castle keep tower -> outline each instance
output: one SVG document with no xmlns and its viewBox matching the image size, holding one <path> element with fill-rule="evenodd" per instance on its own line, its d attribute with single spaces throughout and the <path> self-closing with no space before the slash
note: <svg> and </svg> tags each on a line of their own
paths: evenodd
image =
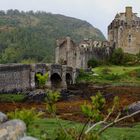
<svg viewBox="0 0 140 140">
<path fill-rule="evenodd" d="M 122 48 L 124 52 L 134 54 L 138 53 L 140 50 L 140 18 L 136 16 L 138 15 L 137 14 L 132 12 L 132 7 L 126 7 L 125 12 L 123 13 L 116 14 L 115 18 L 108 27 L 108 40 L 112 46 L 115 46 L 117 48 Z"/>
<path fill-rule="evenodd" d="M 75 44 L 71 39 L 70 37 L 68 37 L 61 39 L 57 40 L 57 46 L 55 50 L 55 62 L 58 64 L 67 65 L 72 67 L 76 67 L 76 48 Z"/>
</svg>

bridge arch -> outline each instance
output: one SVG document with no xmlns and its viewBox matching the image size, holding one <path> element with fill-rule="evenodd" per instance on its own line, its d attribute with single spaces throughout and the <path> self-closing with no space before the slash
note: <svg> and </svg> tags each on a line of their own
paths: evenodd
<svg viewBox="0 0 140 140">
<path fill-rule="evenodd" d="M 65 79 L 66 81 L 67 86 L 71 85 L 73 82 L 73 81 L 72 77 L 70 73 L 66 73 Z"/>
<path fill-rule="evenodd" d="M 61 76 L 57 73 L 53 73 L 50 78 L 51 84 L 51 88 L 53 89 L 57 89 L 62 87 L 62 80 Z"/>
</svg>

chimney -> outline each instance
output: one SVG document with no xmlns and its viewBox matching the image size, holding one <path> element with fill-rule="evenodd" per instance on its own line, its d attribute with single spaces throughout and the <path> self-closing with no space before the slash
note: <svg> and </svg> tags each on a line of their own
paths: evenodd
<svg viewBox="0 0 140 140">
<path fill-rule="evenodd" d="M 126 9 L 125 13 L 127 22 L 128 21 L 132 20 L 132 15 L 133 15 L 132 11 L 132 7 L 126 7 L 125 11 Z"/>
</svg>

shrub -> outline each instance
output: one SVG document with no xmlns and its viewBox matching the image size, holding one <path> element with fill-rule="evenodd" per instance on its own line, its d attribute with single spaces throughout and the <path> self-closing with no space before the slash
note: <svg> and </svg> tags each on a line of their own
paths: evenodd
<svg viewBox="0 0 140 140">
<path fill-rule="evenodd" d="M 37 73 L 36 75 L 38 82 L 40 88 L 43 88 L 45 86 L 46 82 L 48 79 L 49 74 L 47 73 L 44 75 L 39 74 L 41 73 Z"/>
<path fill-rule="evenodd" d="M 113 73 L 109 74 L 103 75 L 103 78 L 107 80 L 119 80 L 121 78 L 119 74 L 115 73 Z"/>
<path fill-rule="evenodd" d="M 134 65 L 139 64 L 139 60 L 137 56 L 138 55 L 135 55 L 126 53 L 125 52 L 123 61 L 124 65 Z"/>
<path fill-rule="evenodd" d="M 21 110 L 17 109 L 13 112 L 10 112 L 7 114 L 10 119 L 20 119 L 24 121 L 28 129 L 29 125 L 30 125 L 37 119 L 41 117 L 41 116 L 44 114 L 36 111 L 35 110 L 34 108 L 30 109 L 23 109 Z"/>
<path fill-rule="evenodd" d="M 118 49 L 115 49 L 111 56 L 110 61 L 112 64 L 119 65 L 123 64 L 124 57 L 124 53 L 122 49 L 120 48 L 116 48 Z"/>
<path fill-rule="evenodd" d="M 133 77 L 140 78 L 140 69 L 136 69 L 134 70 L 130 72 L 129 71 L 129 76 Z"/>
<path fill-rule="evenodd" d="M 46 100 L 47 108 L 46 106 L 47 111 L 53 115 L 56 113 L 56 107 L 55 103 L 59 100 L 60 96 L 60 93 L 57 91 L 48 91 L 48 93 L 46 95 Z"/>
<path fill-rule="evenodd" d="M 140 50 L 138 54 L 137 53 L 137 58 L 140 59 Z"/>
<path fill-rule="evenodd" d="M 115 49 L 110 58 L 110 62 L 113 64 L 118 65 L 136 65 L 140 63 L 140 54 L 135 55 L 133 54 L 124 53 L 122 49 L 120 48 L 116 48 L 118 49 Z"/>
<path fill-rule="evenodd" d="M 140 69 L 136 69 L 136 74 L 137 72 L 136 76 L 137 74 L 137 78 L 140 78 Z"/>
<path fill-rule="evenodd" d="M 11 93 L 7 93 L 5 94 L 0 94 L 0 102 L 22 102 L 24 100 L 25 96 L 25 94 L 20 94 L 22 93 L 17 94 Z"/>
<path fill-rule="evenodd" d="M 85 103 L 85 104 L 81 106 L 81 111 L 82 109 L 83 114 L 91 119 L 95 122 L 97 122 L 101 120 L 103 116 L 102 115 L 101 111 L 103 108 L 105 104 L 105 100 L 101 94 L 102 93 L 98 92 L 97 95 L 91 97 L 91 101 L 92 105 Z"/>
<path fill-rule="evenodd" d="M 99 66 L 99 61 L 97 59 L 93 58 L 89 60 L 88 63 L 88 67 L 94 68 L 95 67 Z"/>
<path fill-rule="evenodd" d="M 81 81 L 85 82 L 85 81 L 89 82 L 92 81 L 93 78 L 91 74 L 92 74 L 92 70 L 91 72 L 86 72 L 82 69 L 80 69 L 78 77 L 76 78 L 76 82 L 80 82 L 78 81 L 82 82 Z"/>
</svg>

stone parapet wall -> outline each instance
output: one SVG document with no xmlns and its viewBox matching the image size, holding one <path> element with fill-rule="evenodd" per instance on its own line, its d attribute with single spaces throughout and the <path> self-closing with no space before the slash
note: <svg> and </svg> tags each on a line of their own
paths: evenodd
<svg viewBox="0 0 140 140">
<path fill-rule="evenodd" d="M 30 89 L 30 72 L 31 70 L 30 65 L 16 64 L 11 64 L 7 65 L 0 65 L 0 92 L 7 92 L 14 91 L 18 92 L 19 90 L 19 92 L 25 90 Z"/>
<path fill-rule="evenodd" d="M 69 73 L 72 78 L 72 79 L 74 82 L 76 77 L 72 75 L 74 75 L 73 68 L 68 66 L 61 65 L 55 64 L 32 64 L 28 65 L 22 64 L 12 64 L 6 65 L 0 64 L 0 93 L 14 93 L 23 92 L 27 90 L 33 90 L 36 88 L 38 88 L 38 80 L 36 76 L 37 73 L 39 73 L 42 75 L 48 73 L 49 75 L 48 81 L 46 81 L 46 87 L 48 87 L 52 88 L 51 76 L 54 74 L 58 74 L 61 80 L 63 81 L 62 86 L 65 87 L 66 81 L 66 74 L 68 74 Z M 55 77 L 56 83 L 58 79 Z"/>
</svg>

